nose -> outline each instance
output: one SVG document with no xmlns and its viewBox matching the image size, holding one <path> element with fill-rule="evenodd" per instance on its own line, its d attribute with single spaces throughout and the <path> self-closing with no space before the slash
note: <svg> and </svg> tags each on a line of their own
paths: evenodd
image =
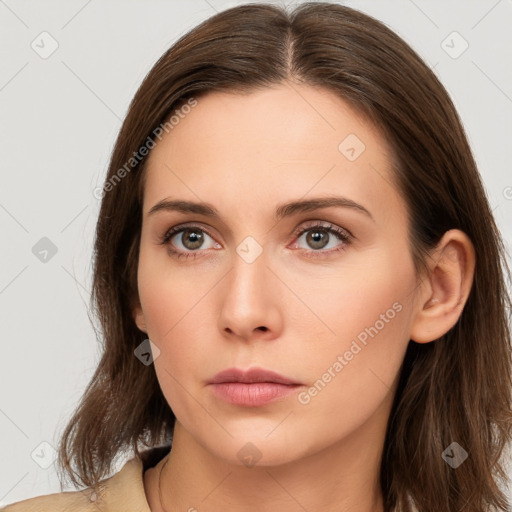
<svg viewBox="0 0 512 512">
<path fill-rule="evenodd" d="M 222 304 L 219 317 L 219 328 L 223 335 L 228 338 L 249 341 L 253 339 L 271 340 L 280 336 L 282 328 L 283 318 L 279 281 L 269 267 L 265 251 L 256 260 L 249 263 L 235 253 L 233 267 L 224 280 L 222 292 Z"/>
</svg>

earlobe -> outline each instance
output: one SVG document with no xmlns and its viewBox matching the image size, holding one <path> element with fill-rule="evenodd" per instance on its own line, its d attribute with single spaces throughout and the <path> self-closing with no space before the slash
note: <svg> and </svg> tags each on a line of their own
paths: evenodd
<svg viewBox="0 0 512 512">
<path fill-rule="evenodd" d="M 133 317 L 138 329 L 147 334 L 147 329 L 145 320 L 143 312 L 141 306 L 139 305 L 140 306 L 136 306 L 133 310 Z"/>
<path fill-rule="evenodd" d="M 457 322 L 467 301 L 473 281 L 475 265 L 475 253 L 473 244 L 467 235 L 460 230 L 452 229 L 445 233 L 431 256 L 432 262 L 429 275 L 425 277 L 419 292 L 415 315 L 411 328 L 410 339 L 419 343 L 426 343 L 436 340 L 448 332 Z"/>
</svg>

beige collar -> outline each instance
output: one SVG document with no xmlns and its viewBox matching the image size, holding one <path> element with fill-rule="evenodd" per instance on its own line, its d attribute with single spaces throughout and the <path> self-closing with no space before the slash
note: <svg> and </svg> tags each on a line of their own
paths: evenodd
<svg viewBox="0 0 512 512">
<path fill-rule="evenodd" d="M 93 504 L 92 510 L 97 510 L 96 505 L 103 511 L 108 512 L 117 512 L 120 510 L 129 510 L 132 512 L 151 512 L 149 505 L 146 498 L 143 479 L 144 471 L 162 461 L 169 451 L 169 446 L 151 448 L 141 453 L 141 457 L 134 457 L 125 462 L 121 470 L 99 483 L 95 490 L 88 488 L 89 498 Z"/>
</svg>

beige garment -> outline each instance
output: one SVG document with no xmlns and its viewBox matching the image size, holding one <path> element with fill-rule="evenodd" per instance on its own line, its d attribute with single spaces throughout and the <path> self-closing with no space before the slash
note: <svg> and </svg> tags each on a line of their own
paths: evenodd
<svg viewBox="0 0 512 512">
<path fill-rule="evenodd" d="M 71 491 L 35 497 L 12 504 L 0 509 L 0 512 L 151 512 L 145 493 L 143 481 L 144 471 L 162 462 L 164 458 L 169 452 L 170 446 L 152 448 L 141 452 L 141 457 L 135 457 L 127 461 L 119 472 L 101 482 L 95 492 L 92 488 L 76 491 Z"/>
<path fill-rule="evenodd" d="M 35 497 L 14 503 L 2 508 L 0 512 L 147 512 L 151 512 L 144 490 L 143 475 L 145 470 L 155 465 L 165 457 L 169 451 L 170 446 L 152 448 L 141 453 L 141 457 L 135 457 L 125 462 L 121 470 L 110 477 L 101 481 L 96 490 L 90 488 L 74 491 L 70 491 Z"/>
</svg>

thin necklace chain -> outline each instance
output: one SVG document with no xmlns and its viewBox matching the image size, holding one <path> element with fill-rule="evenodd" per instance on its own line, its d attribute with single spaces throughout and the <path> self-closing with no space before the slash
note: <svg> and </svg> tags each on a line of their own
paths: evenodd
<svg viewBox="0 0 512 512">
<path fill-rule="evenodd" d="M 166 458 L 166 460 L 161 468 L 160 472 L 159 473 L 159 481 L 158 486 L 159 496 L 160 506 L 164 512 L 167 512 L 163 504 L 161 490 L 161 477 L 163 470 L 167 464 L 170 454 L 168 454 Z"/>
</svg>

